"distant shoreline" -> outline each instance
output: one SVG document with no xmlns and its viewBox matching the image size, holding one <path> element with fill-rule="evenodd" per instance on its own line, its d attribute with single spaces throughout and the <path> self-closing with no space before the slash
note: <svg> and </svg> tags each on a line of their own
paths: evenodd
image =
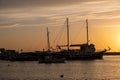
<svg viewBox="0 0 120 80">
<path fill-rule="evenodd" d="M 120 52 L 107 52 L 103 55 L 120 55 Z"/>
</svg>

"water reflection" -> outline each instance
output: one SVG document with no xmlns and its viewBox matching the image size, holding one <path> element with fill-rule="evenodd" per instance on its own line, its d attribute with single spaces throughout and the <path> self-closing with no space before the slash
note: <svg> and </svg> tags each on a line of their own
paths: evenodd
<svg viewBox="0 0 120 80">
<path fill-rule="evenodd" d="M 120 78 L 120 56 L 106 56 L 105 55 L 104 60 L 85 61 L 68 61 L 64 64 L 37 64 L 39 63 L 34 61 L 32 62 L 14 62 L 4 61 L 0 61 L 0 80 L 119 80 Z M 63 75 L 63 77 L 60 76 Z"/>
</svg>

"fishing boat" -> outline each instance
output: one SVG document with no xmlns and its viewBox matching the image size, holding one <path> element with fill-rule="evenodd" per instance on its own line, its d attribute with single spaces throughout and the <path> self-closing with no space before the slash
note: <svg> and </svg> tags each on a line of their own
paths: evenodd
<svg viewBox="0 0 120 80">
<path fill-rule="evenodd" d="M 47 53 L 46 53 L 42 55 L 41 54 L 41 58 L 39 58 L 39 63 L 65 63 L 65 58 L 61 58 L 56 56 L 53 54 L 49 52 Z"/>
</svg>

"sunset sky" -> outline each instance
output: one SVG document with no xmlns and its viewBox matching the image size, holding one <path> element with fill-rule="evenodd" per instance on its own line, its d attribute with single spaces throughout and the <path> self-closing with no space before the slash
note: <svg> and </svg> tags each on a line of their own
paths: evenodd
<svg viewBox="0 0 120 80">
<path fill-rule="evenodd" d="M 86 27 L 85 20 L 88 19 L 89 25 L 89 37 L 90 43 L 94 43 L 97 49 L 100 50 L 107 48 L 108 46 L 111 47 L 111 51 L 120 51 L 120 0 L 0 0 L 0 48 L 13 49 L 18 50 L 22 49 L 25 51 L 33 51 L 38 50 L 47 49 L 46 30 L 47 26 L 49 28 L 50 36 L 50 42 L 52 47 L 55 49 L 56 45 L 66 44 L 66 20 L 67 16 L 69 18 L 70 34 L 70 44 L 85 43 L 86 41 Z"/>
</svg>

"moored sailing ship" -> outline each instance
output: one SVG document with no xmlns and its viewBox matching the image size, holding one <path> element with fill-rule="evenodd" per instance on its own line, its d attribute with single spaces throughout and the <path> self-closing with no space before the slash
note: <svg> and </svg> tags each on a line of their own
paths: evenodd
<svg viewBox="0 0 120 80">
<path fill-rule="evenodd" d="M 67 45 L 65 45 L 69 48 L 68 49 L 67 51 L 61 51 L 60 53 L 64 55 L 67 60 L 91 60 L 98 59 L 102 59 L 104 54 L 107 50 L 108 49 L 105 49 L 101 51 L 96 51 L 96 49 L 94 45 L 95 44 L 89 44 L 89 40 L 88 29 L 88 20 L 86 20 L 86 27 L 87 39 L 85 44 L 75 44 L 69 45 L 69 31 L 68 18 L 67 19 Z M 80 47 L 79 50 L 70 50 L 69 46 L 70 47 L 77 47 L 75 46 Z"/>
<path fill-rule="evenodd" d="M 64 46 L 67 46 L 67 50 L 62 50 L 58 52 L 54 52 L 50 51 L 49 33 L 48 28 L 47 29 L 47 35 L 48 47 L 48 51 L 33 52 L 29 52 L 23 53 L 25 52 L 19 53 L 13 50 L 7 50 L 7 51 L 3 49 L 0 50 L 0 59 L 4 60 L 19 61 L 30 61 L 39 60 L 39 62 L 52 63 L 64 63 L 66 59 L 67 60 L 87 60 L 102 59 L 103 57 L 103 56 L 107 50 L 108 49 L 105 49 L 101 51 L 99 51 L 97 52 L 94 44 L 89 44 L 88 26 L 88 20 L 86 20 L 86 25 L 87 39 L 85 44 L 71 44 L 70 46 L 69 39 L 69 30 L 68 17 L 67 20 L 67 45 Z M 74 50 L 72 49 L 71 51 L 70 47 L 75 47 L 73 46 L 77 47 L 76 46 L 80 48 L 77 51 L 76 49 Z M 58 46 L 59 48 L 62 46 Z"/>
</svg>

